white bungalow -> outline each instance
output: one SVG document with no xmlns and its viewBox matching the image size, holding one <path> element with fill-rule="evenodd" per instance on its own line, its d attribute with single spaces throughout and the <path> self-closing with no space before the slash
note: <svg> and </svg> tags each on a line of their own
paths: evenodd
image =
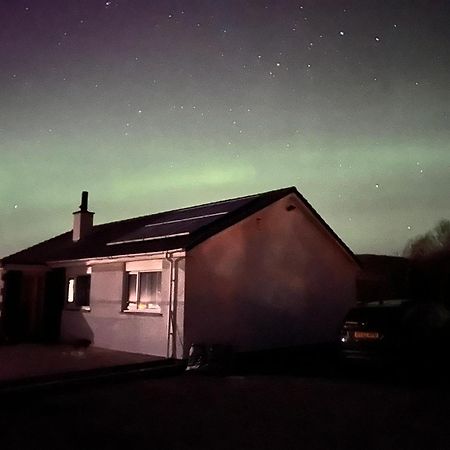
<svg viewBox="0 0 450 450">
<path fill-rule="evenodd" d="M 87 192 L 83 193 L 80 209 L 74 213 L 74 225 L 72 230 L 5 258 L 1 262 L 5 282 L 2 320 L 4 331 L 11 339 L 90 340 L 96 347 L 179 358 L 186 357 L 192 343 L 228 344 L 238 351 L 265 349 L 328 342 L 334 339 L 344 314 L 355 301 L 355 280 L 359 267 L 355 256 L 294 187 L 284 189 L 93 226 L 93 213 L 88 211 Z"/>
</svg>

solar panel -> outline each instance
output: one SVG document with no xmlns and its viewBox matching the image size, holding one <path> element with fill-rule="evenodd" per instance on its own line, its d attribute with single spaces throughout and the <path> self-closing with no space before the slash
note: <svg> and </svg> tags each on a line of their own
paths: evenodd
<svg viewBox="0 0 450 450">
<path fill-rule="evenodd" d="M 250 197 L 236 199 L 204 205 L 196 207 L 181 209 L 158 214 L 148 217 L 148 221 L 145 225 L 110 242 L 106 245 L 118 245 L 127 243 L 167 238 L 187 235 L 204 226 L 208 225 L 240 207 L 251 200 L 252 196 Z"/>
</svg>

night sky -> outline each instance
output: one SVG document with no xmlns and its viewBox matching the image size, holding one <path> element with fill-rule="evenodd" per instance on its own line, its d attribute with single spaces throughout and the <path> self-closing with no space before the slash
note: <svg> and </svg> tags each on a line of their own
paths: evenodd
<svg viewBox="0 0 450 450">
<path fill-rule="evenodd" d="M 0 0 L 0 257 L 70 229 L 82 190 L 90 191 L 90 209 L 96 212 L 95 224 L 294 185 L 356 254 L 365 252 L 399 254 L 408 239 L 431 228 L 440 218 L 450 218 L 450 4 L 449 0 L 407 1 L 398 0 L 300 1 L 276 0 L 229 1 L 207 0 L 52 0 Z"/>
</svg>

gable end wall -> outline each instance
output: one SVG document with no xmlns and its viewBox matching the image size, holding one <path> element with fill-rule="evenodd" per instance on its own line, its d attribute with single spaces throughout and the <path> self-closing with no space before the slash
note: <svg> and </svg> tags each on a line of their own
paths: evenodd
<svg viewBox="0 0 450 450">
<path fill-rule="evenodd" d="M 345 312 L 355 301 L 355 279 L 358 268 L 354 262 L 295 195 L 291 194 L 210 238 L 188 252 L 186 260 L 185 347 L 185 353 L 193 343 L 230 344 L 237 350 L 250 350 L 329 342 L 335 339 Z"/>
</svg>

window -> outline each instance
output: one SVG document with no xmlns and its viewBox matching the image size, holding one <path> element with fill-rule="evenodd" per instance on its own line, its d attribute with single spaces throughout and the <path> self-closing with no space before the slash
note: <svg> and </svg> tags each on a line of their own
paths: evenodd
<svg viewBox="0 0 450 450">
<path fill-rule="evenodd" d="M 148 312 L 161 313 L 161 271 L 156 272 L 128 272 L 128 288 L 123 311 Z"/>
<path fill-rule="evenodd" d="M 67 292 L 67 305 L 72 308 L 77 309 L 90 310 L 90 283 L 91 279 L 90 275 L 83 275 L 68 279 Z"/>
</svg>

